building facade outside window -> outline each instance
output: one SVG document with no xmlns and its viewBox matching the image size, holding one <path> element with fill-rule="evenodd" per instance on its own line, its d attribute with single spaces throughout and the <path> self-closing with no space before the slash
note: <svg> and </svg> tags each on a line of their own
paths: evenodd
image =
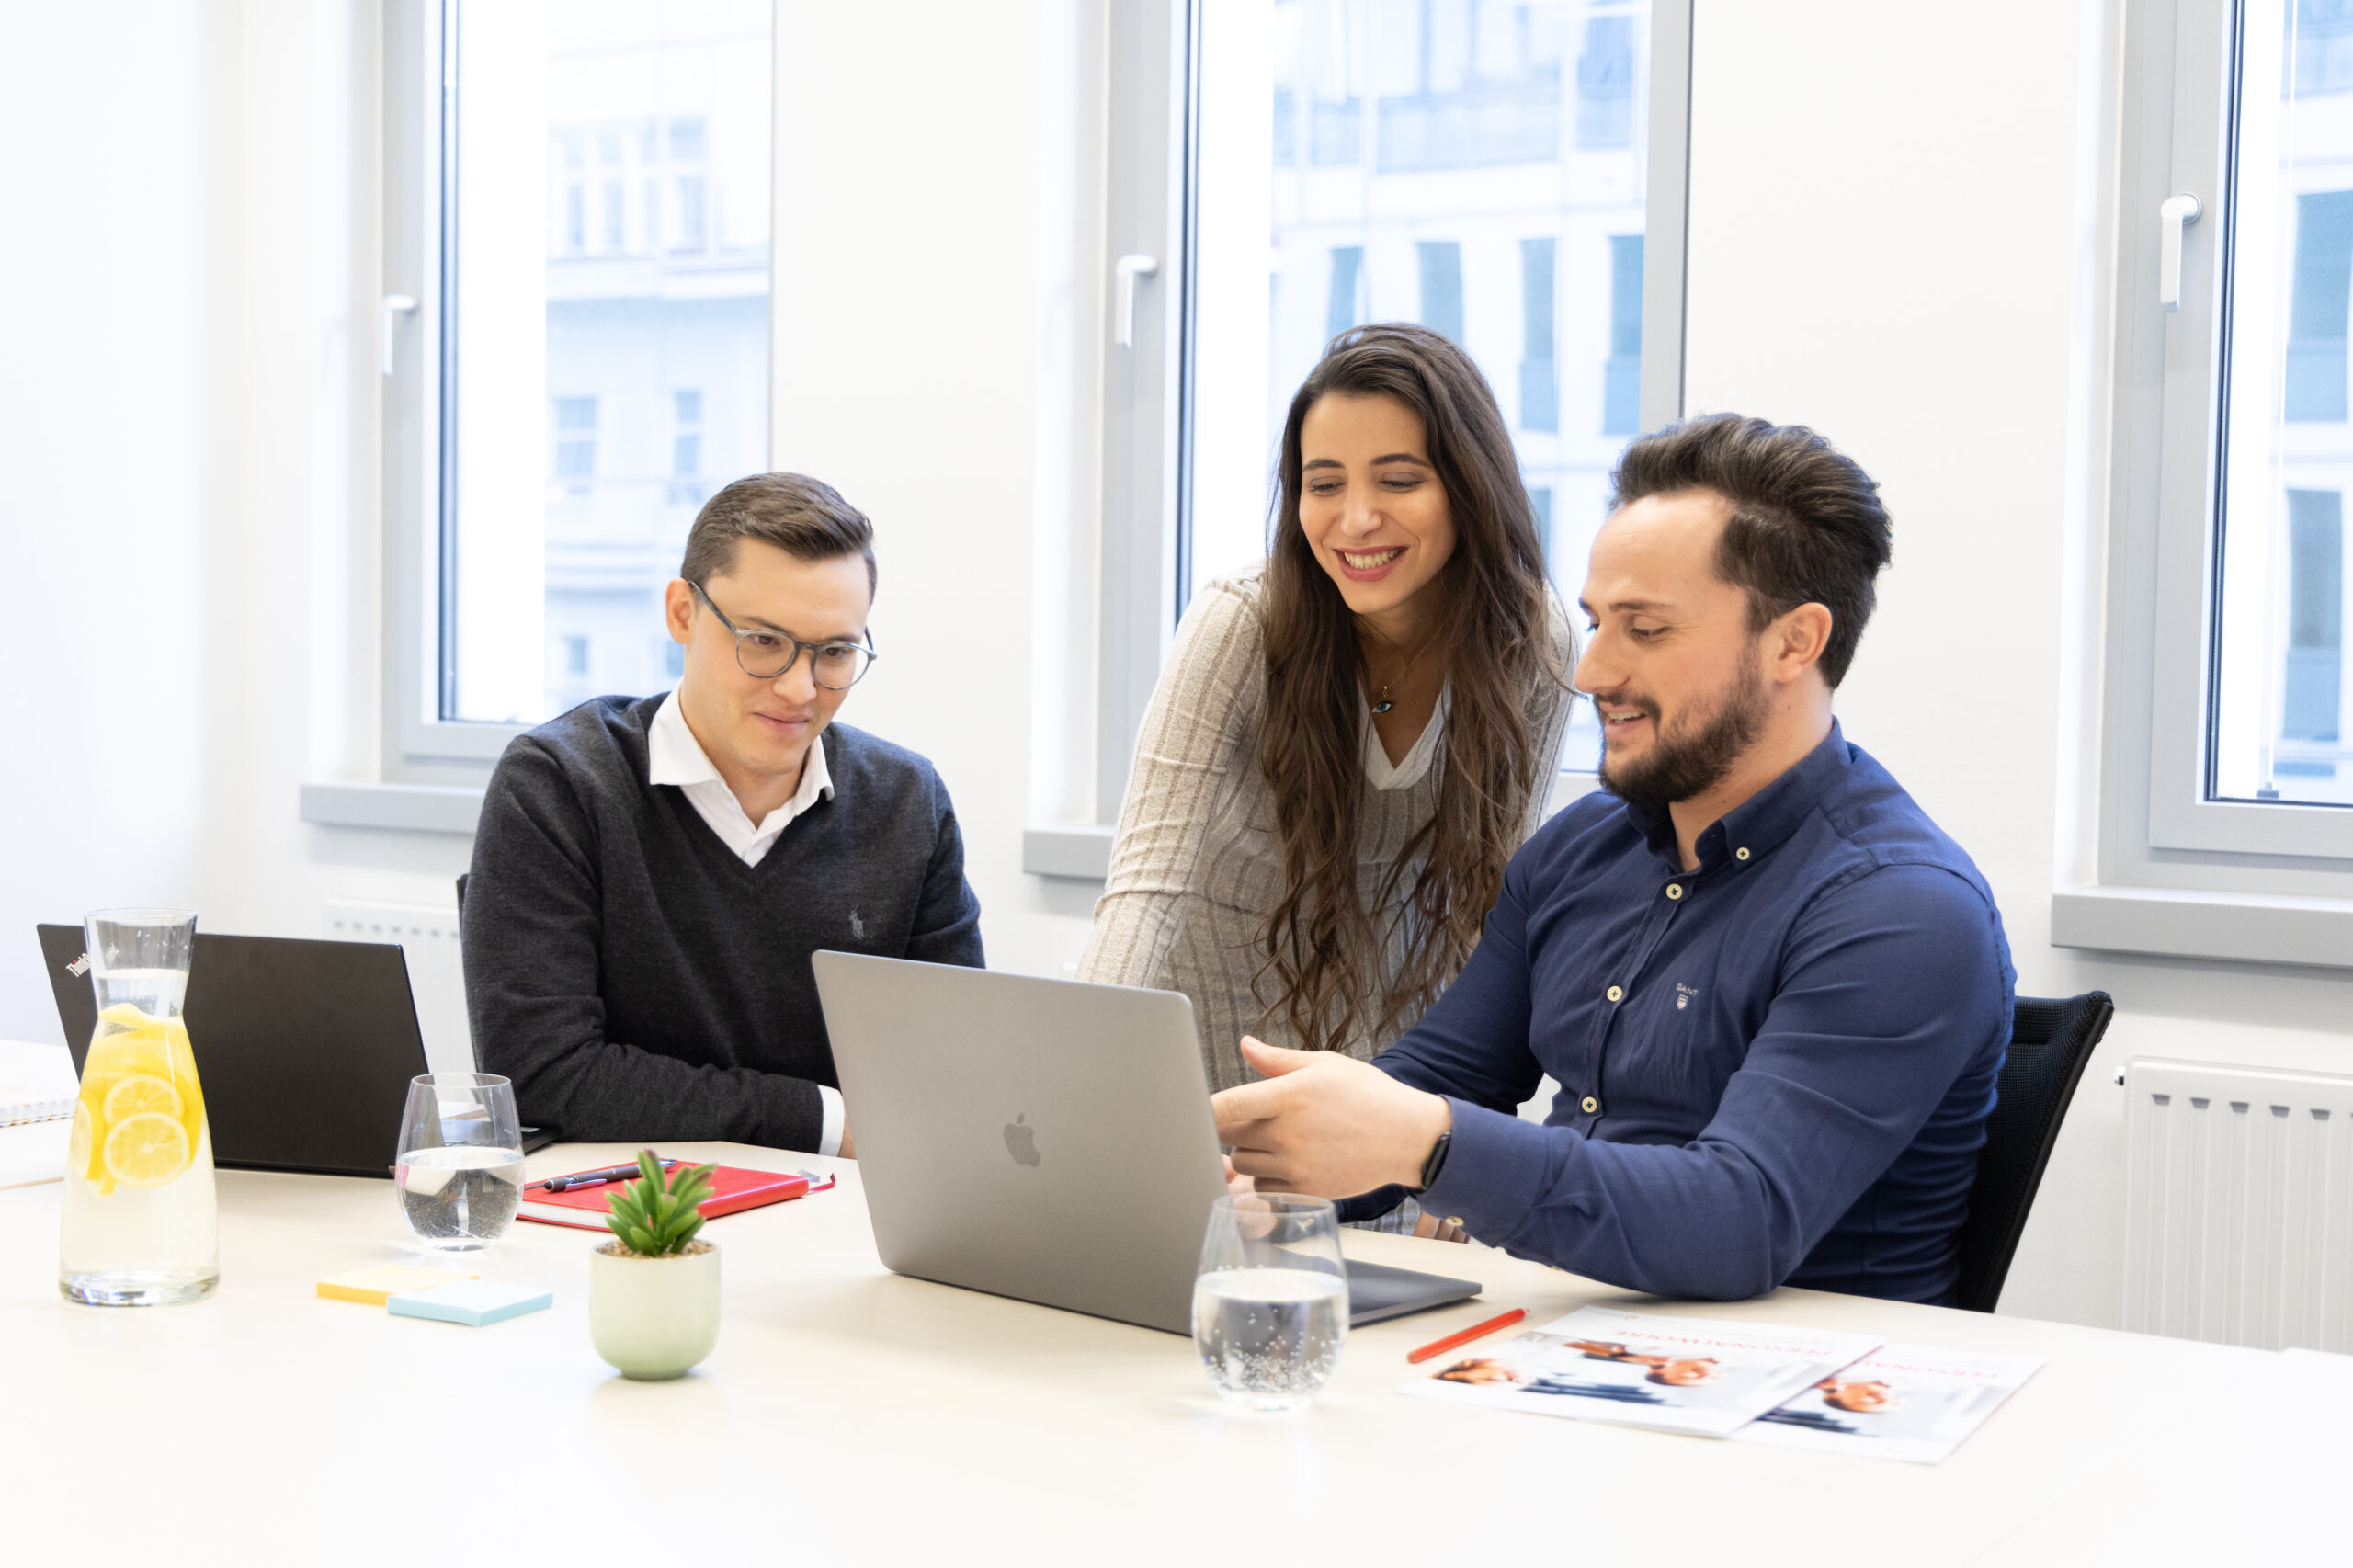
<svg viewBox="0 0 2353 1568">
<path fill-rule="evenodd" d="M 666 500 L 669 504 L 699 506 L 706 496 L 702 482 L 702 392 L 698 389 L 679 389 L 673 393 L 674 435 L 672 443 L 671 475 Z"/>
<path fill-rule="evenodd" d="M 684 12 L 643 7 L 511 7 L 483 0 L 392 0 L 387 101 L 418 123 L 388 132 L 388 146 L 423 146 L 423 157 L 388 166 L 388 285 L 421 301 L 388 384 L 388 515 L 404 533 L 397 570 L 409 596 L 387 688 L 399 752 L 409 758 L 494 758 L 508 735 L 593 696 L 658 691 L 677 676 L 659 631 L 661 596 L 713 476 L 761 472 L 767 466 L 773 50 L 768 0 L 711 0 Z"/>
<path fill-rule="evenodd" d="M 596 471 L 597 401 L 595 397 L 558 397 L 552 400 L 555 437 L 551 476 L 560 489 L 568 495 L 586 495 L 592 487 Z"/>
<path fill-rule="evenodd" d="M 1650 5 L 1636 0 L 1274 0 L 1267 28 L 1223 25 L 1215 7 L 1205 12 L 1198 41 L 1199 154 L 1194 172 L 1193 319 L 1187 345 L 1192 410 L 1182 570 L 1186 592 L 1263 558 L 1274 453 L 1290 396 L 1333 335 L 1363 322 L 1410 319 L 1454 338 L 1481 364 L 1513 430 L 1529 494 L 1542 496 L 1551 571 L 1573 603 L 1592 537 L 1606 515 L 1608 469 L 1640 419 Z M 1590 770 L 1599 738 L 1589 710 L 1579 710 L 1565 766 Z M 1231 412 L 1255 403 L 1255 422 Z"/>
<path fill-rule="evenodd" d="M 1548 235 L 1520 241 L 1522 290 L 1523 352 L 1519 378 L 1519 427 L 1529 432 L 1558 433 L 1559 419 L 1555 322 L 1557 239 Z"/>
<path fill-rule="evenodd" d="M 1643 238 L 1639 234 L 1610 235 L 1610 267 L 1608 313 L 1608 354 L 1603 365 L 1602 432 L 1607 435 L 1634 435 L 1639 429 L 1643 313 Z"/>
<path fill-rule="evenodd" d="M 1453 241 L 1420 241 L 1415 243 L 1420 285 L 1419 321 L 1457 342 L 1463 336 L 1463 286 L 1461 245 Z"/>
</svg>

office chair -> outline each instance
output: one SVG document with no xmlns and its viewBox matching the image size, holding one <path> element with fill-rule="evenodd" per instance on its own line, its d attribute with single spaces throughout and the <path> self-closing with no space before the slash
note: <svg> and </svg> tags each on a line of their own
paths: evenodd
<svg viewBox="0 0 2353 1568">
<path fill-rule="evenodd" d="M 2114 1003 L 2104 991 L 2062 999 L 2015 997 L 2010 1043 L 1998 1080 L 1997 1104 L 1989 1118 L 1961 1240 L 1961 1268 L 1956 1305 L 1971 1311 L 1994 1312 L 2063 1118 L 2086 1062 L 2113 1017 Z"/>
</svg>

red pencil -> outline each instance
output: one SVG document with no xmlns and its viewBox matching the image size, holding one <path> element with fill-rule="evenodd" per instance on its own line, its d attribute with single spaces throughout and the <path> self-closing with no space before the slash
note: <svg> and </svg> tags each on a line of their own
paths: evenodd
<svg viewBox="0 0 2353 1568">
<path fill-rule="evenodd" d="M 1521 1321 L 1526 1315 L 1526 1310 L 1517 1308 L 1414 1350 L 1406 1358 L 1409 1363 L 1418 1363 L 1460 1346 L 1497 1330 Z"/>
</svg>

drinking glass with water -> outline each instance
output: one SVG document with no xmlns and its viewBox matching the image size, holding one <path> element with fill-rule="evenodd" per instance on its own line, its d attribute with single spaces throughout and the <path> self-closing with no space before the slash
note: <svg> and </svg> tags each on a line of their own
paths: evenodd
<svg viewBox="0 0 2353 1568">
<path fill-rule="evenodd" d="M 1255 1411 L 1305 1409 L 1328 1380 L 1345 1341 L 1349 1315 L 1347 1283 L 1339 1246 L 1336 1210 L 1328 1200 L 1295 1195 L 1251 1192 L 1222 1196 L 1212 1205 L 1194 1296 L 1193 1337 L 1212 1381 L 1230 1403 Z"/>
<path fill-rule="evenodd" d="M 404 1216 L 417 1238 L 428 1247 L 453 1253 L 478 1250 L 497 1243 L 514 1221 L 520 1201 L 524 1164 L 518 1119 L 511 1081 L 504 1076 L 475 1074 L 427 1074 L 414 1078 L 402 1121 L 394 1171 L 396 1191 Z"/>
</svg>

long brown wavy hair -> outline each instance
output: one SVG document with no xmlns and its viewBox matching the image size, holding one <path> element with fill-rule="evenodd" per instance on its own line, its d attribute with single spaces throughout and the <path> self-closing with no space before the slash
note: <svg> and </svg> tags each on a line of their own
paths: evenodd
<svg viewBox="0 0 2353 1568">
<path fill-rule="evenodd" d="M 1267 701 L 1257 756 L 1273 798 L 1283 861 L 1283 893 L 1264 928 L 1266 963 L 1283 991 L 1268 1018 L 1279 1015 L 1303 1049 L 1338 1049 L 1425 1010 L 1467 960 L 1524 827 L 1531 786 L 1530 697 L 1540 679 L 1567 683 L 1551 642 L 1543 551 L 1506 424 L 1486 381 L 1465 352 L 1439 334 L 1409 323 L 1358 326 L 1335 338 L 1292 400 L 1284 426 L 1264 590 Z M 1332 394 L 1392 397 L 1416 413 L 1456 529 L 1456 548 L 1438 578 L 1444 599 L 1435 643 L 1445 651 L 1451 690 L 1437 809 L 1400 851 L 1372 905 L 1388 909 L 1409 873 L 1414 883 L 1394 920 L 1377 926 L 1359 892 L 1357 849 L 1364 794 L 1361 663 L 1356 623 L 1336 585 L 1314 556 L 1300 521 L 1302 422 L 1311 405 Z M 1406 961 L 1379 986 L 1377 1017 L 1364 1008 L 1400 925 Z"/>
</svg>

